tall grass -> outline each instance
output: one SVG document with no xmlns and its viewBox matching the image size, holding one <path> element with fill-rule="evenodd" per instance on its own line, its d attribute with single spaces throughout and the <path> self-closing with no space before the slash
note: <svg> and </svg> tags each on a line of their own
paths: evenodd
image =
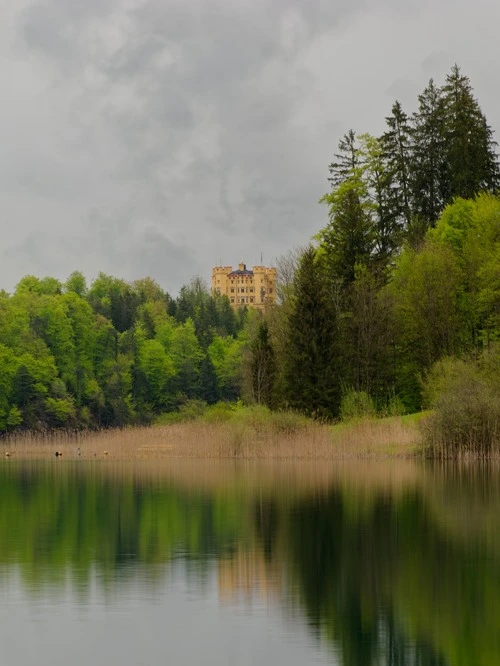
<svg viewBox="0 0 500 666">
<path fill-rule="evenodd" d="M 365 419 L 353 423 L 334 426 L 319 424 L 293 412 L 272 412 L 265 407 L 256 406 L 240 409 L 223 409 L 219 407 L 199 418 L 181 423 L 72 434 L 57 433 L 49 435 L 18 434 L 3 441 L 10 458 L 55 458 L 55 452 L 63 454 L 56 459 L 117 459 L 128 460 L 174 458 L 293 459 L 337 459 L 363 457 L 412 456 L 417 451 L 419 434 L 415 424 L 400 418 L 380 419 Z"/>
</svg>

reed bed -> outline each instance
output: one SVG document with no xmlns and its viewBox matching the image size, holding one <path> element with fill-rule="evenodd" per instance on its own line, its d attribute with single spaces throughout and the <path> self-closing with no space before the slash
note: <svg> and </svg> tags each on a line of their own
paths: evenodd
<svg viewBox="0 0 500 666">
<path fill-rule="evenodd" d="M 414 418 L 402 417 L 391 417 L 387 418 L 364 418 L 340 424 L 332 428 L 332 435 L 333 447 L 337 452 L 341 452 L 343 457 L 413 457 L 422 453 L 423 447 L 421 432 L 418 422 Z"/>
<path fill-rule="evenodd" d="M 387 419 L 367 419 L 335 426 L 322 425 L 307 421 L 287 422 L 283 425 L 283 420 L 264 422 L 255 419 L 217 423 L 198 421 L 168 425 L 70 433 L 57 432 L 44 434 L 20 433 L 3 440 L 6 458 L 37 459 L 54 457 L 65 459 L 87 459 L 155 460 L 167 458 L 244 459 L 301 459 L 318 460 L 360 458 L 412 457 L 419 451 L 420 435 L 415 424 L 406 423 L 398 417 Z"/>
</svg>

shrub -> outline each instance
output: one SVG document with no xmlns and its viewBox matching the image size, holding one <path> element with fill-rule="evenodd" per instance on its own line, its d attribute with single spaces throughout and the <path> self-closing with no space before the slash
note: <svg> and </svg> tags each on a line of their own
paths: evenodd
<svg viewBox="0 0 500 666">
<path fill-rule="evenodd" d="M 344 421 L 371 416 L 375 416 L 376 412 L 372 398 L 364 391 L 347 390 L 342 397 L 340 407 L 340 417 L 342 421 Z"/>
<path fill-rule="evenodd" d="M 490 455 L 500 442 L 500 367 L 497 351 L 485 354 L 477 361 L 466 361 L 454 359 L 445 359 L 435 364 L 424 382 L 424 397 L 433 412 L 424 423 L 424 435 L 431 454 L 449 457 L 459 457 L 465 454 L 484 456 Z"/>
<path fill-rule="evenodd" d="M 203 416 L 203 420 L 209 423 L 223 423 L 230 420 L 236 410 L 236 405 L 232 403 L 223 402 L 219 402 L 208 407 Z"/>
<path fill-rule="evenodd" d="M 188 400 L 180 406 L 177 411 L 162 414 L 157 418 L 156 423 L 159 425 L 167 425 L 175 423 L 180 423 L 197 420 L 207 411 L 207 403 L 202 400 L 194 400 Z"/>
<path fill-rule="evenodd" d="M 306 427 L 311 425 L 311 421 L 301 414 L 291 411 L 278 411 L 272 413 L 272 426 L 275 431 L 281 434 L 291 435 Z"/>
<path fill-rule="evenodd" d="M 390 398 L 387 408 L 387 415 L 392 417 L 405 415 L 407 412 L 405 405 L 402 399 L 398 396 L 395 395 Z"/>
</svg>

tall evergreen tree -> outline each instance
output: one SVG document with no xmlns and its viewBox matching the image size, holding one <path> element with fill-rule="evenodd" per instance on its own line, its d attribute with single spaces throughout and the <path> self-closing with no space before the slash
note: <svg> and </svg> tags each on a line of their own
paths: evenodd
<svg viewBox="0 0 500 666">
<path fill-rule="evenodd" d="M 417 112 L 413 114 L 412 123 L 413 149 L 411 178 L 412 194 L 415 220 L 411 224 L 420 224 L 420 240 L 428 227 L 434 226 L 449 197 L 449 172 L 446 155 L 445 112 L 441 89 L 437 87 L 431 78 L 428 85 L 418 98 L 419 106 Z"/>
<path fill-rule="evenodd" d="M 381 138 L 386 164 L 391 176 L 391 202 L 394 216 L 400 219 L 406 228 L 410 225 L 411 219 L 410 167 L 411 157 L 411 130 L 407 114 L 403 110 L 401 104 L 396 100 L 391 111 L 391 115 L 386 118 L 388 128 Z"/>
<path fill-rule="evenodd" d="M 373 221 L 371 215 L 373 207 L 368 198 L 367 189 L 361 178 L 360 169 L 358 172 L 343 183 L 335 190 L 323 197 L 322 201 L 329 205 L 329 224 L 319 232 L 317 237 L 320 242 L 334 277 L 342 281 L 345 286 L 352 283 L 355 276 L 355 268 L 356 264 L 368 265 L 371 261 L 375 238 Z"/>
<path fill-rule="evenodd" d="M 257 328 L 256 335 L 250 346 L 250 366 L 252 382 L 252 396 L 256 403 L 271 407 L 273 403 L 273 393 L 276 371 L 275 353 L 271 342 L 268 325 L 266 321 L 262 319 Z"/>
<path fill-rule="evenodd" d="M 329 281 L 317 251 L 310 246 L 304 252 L 297 273 L 291 310 L 288 321 L 288 340 L 285 373 L 285 396 L 290 406 L 311 415 L 323 417 L 333 417 L 337 415 L 339 402 L 339 384 L 336 371 L 334 350 L 336 325 L 331 296 L 329 292 Z"/>
<path fill-rule="evenodd" d="M 215 369 L 208 352 L 205 352 L 200 365 L 200 397 L 209 404 L 214 404 L 219 398 L 219 393 L 217 383 L 217 377 Z"/>
<path fill-rule="evenodd" d="M 444 110 L 446 118 L 445 133 L 450 179 L 449 202 L 456 197 L 471 198 L 483 190 L 495 192 L 498 188 L 500 179 L 499 168 L 492 131 L 474 96 L 469 78 L 462 74 L 458 66 L 454 65 L 442 90 Z"/>
<path fill-rule="evenodd" d="M 402 224 L 391 203 L 391 195 L 393 184 L 393 176 L 390 169 L 388 169 L 384 158 L 383 146 L 381 140 L 368 134 L 364 134 L 360 137 L 360 153 L 362 161 L 362 175 L 363 181 L 366 185 L 374 220 L 373 224 L 374 244 L 373 251 L 379 273 L 383 274 L 391 259 L 395 255 L 402 243 Z"/>
<path fill-rule="evenodd" d="M 332 184 L 332 188 L 336 188 L 352 176 L 360 166 L 359 152 L 357 143 L 356 134 L 351 128 L 340 140 L 338 146 L 339 153 L 334 153 L 335 161 L 329 165 L 330 176 L 327 180 Z"/>
</svg>

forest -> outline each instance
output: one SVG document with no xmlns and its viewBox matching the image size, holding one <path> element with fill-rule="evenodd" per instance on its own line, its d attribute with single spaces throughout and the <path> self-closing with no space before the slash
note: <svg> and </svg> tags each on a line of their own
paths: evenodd
<svg viewBox="0 0 500 666">
<path fill-rule="evenodd" d="M 307 247 L 290 249 L 277 259 L 279 304 L 264 313 L 243 309 L 234 313 L 227 298 L 211 294 L 202 278 L 196 277 L 174 298 L 151 277 L 129 282 L 101 273 L 89 286 L 81 272 L 73 272 L 64 283 L 51 277 L 24 276 L 12 294 L 0 291 L 0 433 L 19 429 L 98 428 L 151 422 L 161 414 L 174 412 L 193 400 L 208 405 L 222 400 L 261 403 L 272 409 L 290 409 L 331 422 L 358 410 L 382 414 L 414 412 L 447 400 L 451 410 L 465 407 L 474 386 L 474 400 L 481 396 L 480 420 L 500 407 L 500 169 L 493 133 L 476 99 L 469 80 L 455 64 L 441 87 L 432 80 L 417 99 L 416 110 L 409 114 L 395 101 L 380 137 L 350 130 L 341 138 L 328 172 L 329 189 L 322 199 L 326 222 Z"/>
</svg>

